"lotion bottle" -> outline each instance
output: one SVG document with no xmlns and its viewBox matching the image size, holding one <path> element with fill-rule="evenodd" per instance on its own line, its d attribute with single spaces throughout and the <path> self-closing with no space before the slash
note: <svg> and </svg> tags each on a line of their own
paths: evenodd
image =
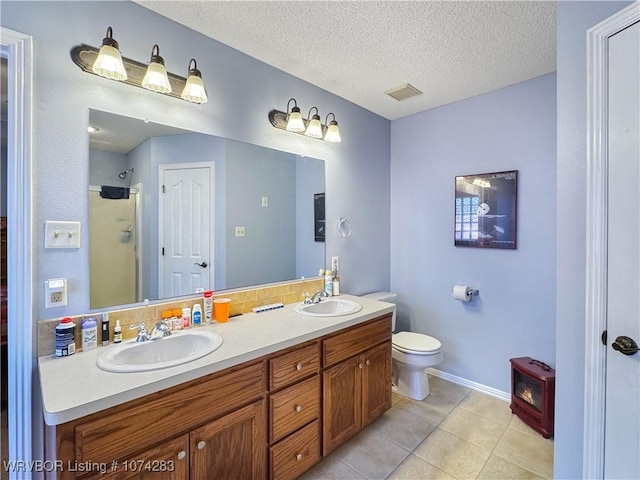
<svg viewBox="0 0 640 480">
<path fill-rule="evenodd" d="M 333 295 L 333 277 L 332 272 L 330 269 L 326 269 L 325 272 L 325 291 L 329 297 Z"/>
<path fill-rule="evenodd" d="M 194 327 L 202 325 L 202 313 L 201 306 L 198 302 L 193 305 L 192 314 L 192 322 Z"/>
</svg>

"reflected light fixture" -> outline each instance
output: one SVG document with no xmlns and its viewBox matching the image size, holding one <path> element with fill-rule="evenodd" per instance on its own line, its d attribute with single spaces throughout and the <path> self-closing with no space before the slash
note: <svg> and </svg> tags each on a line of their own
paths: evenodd
<svg viewBox="0 0 640 480">
<path fill-rule="evenodd" d="M 127 80 L 127 75 L 119 49 L 118 42 L 113 39 L 112 27 L 109 26 L 97 57 L 92 66 L 92 71 L 100 76 L 119 81 Z"/>
<path fill-rule="evenodd" d="M 332 143 L 337 143 L 341 142 L 341 139 L 338 127 L 338 123 L 335 119 L 335 115 L 333 113 L 329 113 L 326 118 L 325 123 L 327 125 L 326 132 L 324 136 L 324 141 Z M 329 116 L 333 116 L 331 123 L 328 122 Z"/>
<path fill-rule="evenodd" d="M 166 69 L 164 65 L 164 60 L 159 53 L 159 48 L 156 43 L 152 48 L 151 56 L 146 73 L 142 81 L 142 87 L 160 93 L 167 93 L 171 92 L 171 86 L 168 79 Z"/>
<path fill-rule="evenodd" d="M 333 113 L 329 113 L 326 118 L 326 126 L 320 122 L 320 117 L 318 108 L 314 106 L 309 111 L 309 120 L 305 119 L 301 116 L 299 108 L 295 99 L 292 98 L 288 100 L 286 112 L 275 109 L 271 110 L 268 115 L 269 120 L 273 127 L 331 143 L 337 143 L 341 141 L 338 124 Z M 329 124 L 330 115 L 333 118 Z M 294 106 L 290 108 L 292 101 Z"/>
<path fill-rule="evenodd" d="M 300 110 L 295 99 L 291 98 L 288 102 L 287 107 L 288 118 L 287 123 L 286 130 L 292 132 L 305 132 L 305 125 L 301 115 Z M 292 101 L 294 102 L 294 106 L 291 108 L 291 112 L 289 114 L 289 106 Z"/>
<path fill-rule="evenodd" d="M 208 99 L 202 79 L 201 73 L 198 69 L 195 59 L 191 59 L 188 66 L 188 78 L 182 77 L 166 71 L 164 60 L 160 55 L 158 44 L 154 45 L 151 52 L 151 60 L 147 63 L 142 63 L 132 59 L 121 56 L 118 43 L 113 38 L 112 26 L 108 26 L 101 49 L 83 44 L 75 46 L 70 51 L 73 62 L 84 72 L 100 76 L 190 102 L 199 104 L 206 103 Z"/>
<path fill-rule="evenodd" d="M 197 68 L 197 63 L 195 59 L 191 59 L 188 68 L 188 77 L 184 88 L 181 95 L 183 99 L 197 104 L 207 103 L 208 99 L 204 86 L 201 73 Z"/>
<path fill-rule="evenodd" d="M 318 108 L 314 106 L 309 111 L 308 118 L 309 118 L 306 130 L 305 131 L 305 135 L 314 138 L 322 138 L 323 135 Z M 315 108 L 315 113 L 312 118 L 311 113 Z"/>
</svg>

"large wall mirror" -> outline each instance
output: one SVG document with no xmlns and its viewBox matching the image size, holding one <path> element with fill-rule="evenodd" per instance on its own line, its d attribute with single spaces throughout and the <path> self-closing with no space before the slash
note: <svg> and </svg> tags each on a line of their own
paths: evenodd
<svg viewBox="0 0 640 480">
<path fill-rule="evenodd" d="M 324 161 L 97 110 L 90 110 L 89 225 L 90 307 L 96 309 L 194 294 L 202 289 L 218 291 L 314 276 L 325 263 L 324 243 L 318 239 L 318 194 L 325 193 L 325 174 Z"/>
</svg>

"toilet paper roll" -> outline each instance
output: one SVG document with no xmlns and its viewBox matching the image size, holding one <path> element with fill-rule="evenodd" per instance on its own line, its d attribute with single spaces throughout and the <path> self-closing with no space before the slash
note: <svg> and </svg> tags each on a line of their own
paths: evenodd
<svg viewBox="0 0 640 480">
<path fill-rule="evenodd" d="M 471 300 L 472 296 L 472 290 L 469 286 L 461 285 L 455 285 L 453 288 L 453 296 L 455 300 L 467 302 Z"/>
</svg>

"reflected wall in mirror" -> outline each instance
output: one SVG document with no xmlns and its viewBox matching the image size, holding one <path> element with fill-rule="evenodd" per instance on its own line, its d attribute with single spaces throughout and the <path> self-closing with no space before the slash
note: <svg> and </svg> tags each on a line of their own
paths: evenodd
<svg viewBox="0 0 640 480">
<path fill-rule="evenodd" d="M 324 161 L 96 110 L 90 110 L 90 136 L 89 209 L 90 307 L 94 309 L 194 294 L 199 289 L 218 291 L 314 276 L 325 264 L 324 243 L 315 241 L 314 195 L 325 192 Z"/>
</svg>

